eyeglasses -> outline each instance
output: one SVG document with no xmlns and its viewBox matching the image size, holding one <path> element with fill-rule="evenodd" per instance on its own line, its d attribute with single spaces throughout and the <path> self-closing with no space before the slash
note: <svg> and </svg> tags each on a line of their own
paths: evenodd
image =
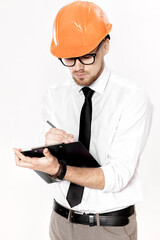
<svg viewBox="0 0 160 240">
<path fill-rule="evenodd" d="M 75 65 L 77 58 L 82 64 L 86 65 L 90 65 L 94 63 L 95 61 L 95 59 L 97 52 L 99 49 L 103 41 L 103 39 L 98 46 L 96 52 L 91 54 L 92 53 L 84 55 L 80 57 L 72 58 L 59 58 L 59 59 L 64 66 L 69 67 L 73 67 Z"/>
</svg>

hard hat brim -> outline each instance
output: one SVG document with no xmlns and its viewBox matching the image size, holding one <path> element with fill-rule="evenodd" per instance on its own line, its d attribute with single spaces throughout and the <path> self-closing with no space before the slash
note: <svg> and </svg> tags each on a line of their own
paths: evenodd
<svg viewBox="0 0 160 240">
<path fill-rule="evenodd" d="M 84 46 L 83 44 L 82 47 L 78 46 L 73 46 L 73 45 L 69 47 L 64 48 L 64 45 L 62 49 L 60 46 L 56 46 L 55 48 L 55 43 L 53 37 L 52 39 L 51 46 L 50 48 L 51 52 L 55 57 L 60 58 L 70 58 L 82 56 L 90 52 L 95 49 L 102 40 L 108 35 L 111 30 L 112 26 L 112 24 L 106 24 L 108 25 L 107 28 L 108 31 L 104 32 L 102 36 L 97 38 L 98 39 L 88 45 Z M 65 42 L 65 39 L 64 40 Z"/>
</svg>

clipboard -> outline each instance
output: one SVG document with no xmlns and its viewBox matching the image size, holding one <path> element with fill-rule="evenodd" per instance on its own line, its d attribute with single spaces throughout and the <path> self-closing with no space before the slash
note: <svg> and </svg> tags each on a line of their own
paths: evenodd
<svg viewBox="0 0 160 240">
<path fill-rule="evenodd" d="M 83 145 L 81 142 L 77 141 L 78 142 L 68 143 L 64 144 L 64 143 L 54 145 L 44 146 L 36 148 L 32 148 L 31 150 L 26 151 L 22 151 L 22 155 L 23 154 L 26 156 L 32 157 L 36 157 L 41 158 L 39 157 L 44 157 L 43 152 L 44 148 L 48 148 L 50 152 L 53 156 L 57 157 L 57 159 L 62 161 L 65 164 L 70 166 L 81 167 L 100 167 L 99 163 L 94 159 L 94 158 Z M 44 180 L 48 183 L 52 183 L 57 182 L 57 180 L 53 180 L 49 175 L 49 174 L 39 171 L 34 171 Z"/>
</svg>

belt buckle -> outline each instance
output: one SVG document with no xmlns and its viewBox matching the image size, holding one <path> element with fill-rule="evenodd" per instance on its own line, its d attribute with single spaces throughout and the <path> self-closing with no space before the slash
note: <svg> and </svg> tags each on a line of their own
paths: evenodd
<svg viewBox="0 0 160 240">
<path fill-rule="evenodd" d="M 95 219 L 94 214 L 88 214 L 89 221 L 89 225 L 90 227 L 95 226 Z"/>
<path fill-rule="evenodd" d="M 72 219 L 74 211 L 70 209 L 68 215 L 68 222 L 70 222 L 71 224 L 72 220 Z"/>
</svg>

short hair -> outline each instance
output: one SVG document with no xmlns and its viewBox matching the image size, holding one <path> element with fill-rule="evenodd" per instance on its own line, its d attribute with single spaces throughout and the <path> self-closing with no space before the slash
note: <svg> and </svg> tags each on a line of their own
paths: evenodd
<svg viewBox="0 0 160 240">
<path fill-rule="evenodd" d="M 104 39 L 104 40 L 108 38 L 110 41 L 110 35 L 108 34 Z"/>
</svg>

